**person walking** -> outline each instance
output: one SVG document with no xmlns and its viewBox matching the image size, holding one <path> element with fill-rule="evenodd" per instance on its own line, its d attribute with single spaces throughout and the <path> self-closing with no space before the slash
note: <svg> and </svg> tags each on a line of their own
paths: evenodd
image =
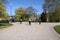
<svg viewBox="0 0 60 40">
<path fill-rule="evenodd" d="M 41 18 L 39 18 L 39 24 L 41 24 Z"/>
<path fill-rule="evenodd" d="M 20 21 L 20 24 L 22 24 L 22 19 L 18 20 Z"/>
<path fill-rule="evenodd" d="M 31 25 L 31 19 L 29 19 L 29 25 Z"/>
</svg>

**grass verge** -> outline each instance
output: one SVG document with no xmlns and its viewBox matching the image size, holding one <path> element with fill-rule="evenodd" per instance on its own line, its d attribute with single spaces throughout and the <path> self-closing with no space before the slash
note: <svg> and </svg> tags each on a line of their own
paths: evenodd
<svg viewBox="0 0 60 40">
<path fill-rule="evenodd" d="M 7 27 L 12 26 L 12 24 L 6 23 L 0 23 L 0 29 L 6 28 Z"/>
<path fill-rule="evenodd" d="M 60 34 L 60 25 L 58 25 L 54 27 L 55 31 Z"/>
</svg>

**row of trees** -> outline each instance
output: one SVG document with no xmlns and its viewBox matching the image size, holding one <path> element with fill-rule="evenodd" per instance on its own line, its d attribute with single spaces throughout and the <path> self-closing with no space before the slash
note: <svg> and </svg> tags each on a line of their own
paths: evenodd
<svg viewBox="0 0 60 40">
<path fill-rule="evenodd" d="M 17 8 L 15 11 L 15 16 L 13 16 L 17 19 L 15 20 L 23 19 L 24 21 L 28 21 L 28 20 L 31 16 L 36 15 L 36 12 L 34 8 L 33 7 L 30 7 L 26 8 Z"/>
<path fill-rule="evenodd" d="M 45 0 L 45 2 L 43 6 L 43 13 L 41 15 L 41 20 L 43 21 L 47 21 L 47 19 L 51 22 L 60 22 L 60 0 Z M 13 16 L 17 19 L 15 20 L 18 20 L 22 18 L 24 20 L 28 20 L 30 18 L 32 18 L 30 17 L 35 15 L 36 17 L 36 13 L 37 14 L 35 9 L 33 7 L 29 7 L 27 8 L 17 8 L 15 11 L 15 15 Z M 8 19 L 8 15 L 6 11 L 5 5 L 7 2 L 7 0 L 0 0 L 0 19 L 3 18 L 1 19 L 7 20 Z"/>
<path fill-rule="evenodd" d="M 45 2 L 43 6 L 44 13 L 46 14 L 46 12 L 49 16 L 47 17 L 49 17 L 49 21 L 56 22 L 60 22 L 60 0 L 45 0 Z M 45 15 L 45 17 L 46 17 L 46 16 Z"/>
<path fill-rule="evenodd" d="M 36 14 L 37 14 L 35 9 L 33 7 L 29 7 L 27 8 L 17 8 L 15 11 L 14 19 L 15 18 L 18 22 L 19 20 L 20 19 L 24 19 L 22 20 L 26 21 L 30 18 L 32 17 L 30 16 L 36 16 Z M 8 20 L 9 19 L 9 15 L 8 15 L 5 7 L 6 5 L 7 2 L 8 4 L 8 0 L 0 0 L 0 20 Z"/>
</svg>

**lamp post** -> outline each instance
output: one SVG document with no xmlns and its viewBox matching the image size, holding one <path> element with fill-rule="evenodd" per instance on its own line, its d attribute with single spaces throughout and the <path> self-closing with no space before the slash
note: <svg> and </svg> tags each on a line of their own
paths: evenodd
<svg viewBox="0 0 60 40">
<path fill-rule="evenodd" d="M 10 16 L 12 16 L 12 3 L 10 3 Z"/>
<path fill-rule="evenodd" d="M 12 15 L 12 3 L 10 3 L 10 22 L 8 23 L 11 23 Z"/>
</svg>

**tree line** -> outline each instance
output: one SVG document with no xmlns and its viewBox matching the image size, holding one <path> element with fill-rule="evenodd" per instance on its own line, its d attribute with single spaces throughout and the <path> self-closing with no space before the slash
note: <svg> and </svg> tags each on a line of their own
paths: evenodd
<svg viewBox="0 0 60 40">
<path fill-rule="evenodd" d="M 45 21 L 54 22 L 60 22 L 60 0 L 45 0 L 44 4 L 43 5 L 43 13 L 42 13 L 40 18 L 42 22 L 47 22 Z M 14 17 L 17 21 L 22 18 L 22 19 L 26 21 L 30 18 L 32 17 L 30 16 L 36 16 L 37 12 L 36 11 L 33 7 L 29 7 L 25 8 L 18 8 L 15 10 L 15 14 Z M 0 19 L 9 20 L 9 15 L 7 13 L 5 6 L 8 1 L 6 0 L 0 0 Z M 5 5 L 4 6 L 4 4 L 5 4 Z"/>
<path fill-rule="evenodd" d="M 45 0 L 45 2 L 43 6 L 43 12 L 42 15 L 43 15 L 41 18 L 42 18 L 42 20 L 46 21 L 47 20 L 47 17 L 48 17 L 49 22 L 60 22 L 60 0 Z M 48 16 L 47 15 L 48 15 Z"/>
<path fill-rule="evenodd" d="M 15 11 L 15 15 L 13 15 L 16 20 L 19 21 L 19 19 L 23 19 L 23 21 L 28 21 L 30 17 L 31 19 L 31 16 L 36 16 L 36 10 L 32 7 L 31 6 L 26 8 L 20 7 L 22 8 L 17 8 Z M 7 2 L 7 0 L 6 1 L 2 0 L 0 0 L 0 19 L 3 20 L 10 20 L 9 17 L 10 17 L 7 12 L 5 7 Z"/>
<path fill-rule="evenodd" d="M 36 11 L 33 7 L 29 6 L 31 7 L 23 8 L 17 8 L 15 11 L 15 15 L 14 16 L 17 21 L 19 21 L 19 19 L 23 19 L 23 21 L 28 21 L 30 17 L 31 19 L 31 16 L 36 16 Z"/>
</svg>

